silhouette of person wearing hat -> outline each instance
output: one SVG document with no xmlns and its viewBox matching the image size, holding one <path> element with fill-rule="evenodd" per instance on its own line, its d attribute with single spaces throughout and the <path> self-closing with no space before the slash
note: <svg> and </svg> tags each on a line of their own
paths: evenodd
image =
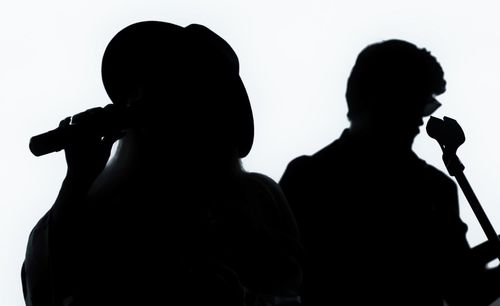
<svg viewBox="0 0 500 306">
<path fill-rule="evenodd" d="M 350 125 L 338 139 L 312 155 L 301 156 L 291 161 L 280 180 L 280 184 L 288 200 L 299 226 L 305 253 L 303 289 L 304 305 L 443 305 L 444 300 L 450 305 L 488 305 L 497 298 L 500 292 L 498 270 L 486 270 L 476 258 L 466 239 L 467 226 L 460 218 L 456 185 L 450 178 L 418 157 L 412 150 L 412 142 L 419 132 L 423 117 L 430 115 L 441 104 L 434 98 L 445 91 L 444 73 L 436 58 L 427 50 L 401 40 L 388 40 L 369 45 L 359 55 L 348 79 L 346 96 Z"/>
<path fill-rule="evenodd" d="M 103 56 L 102 71 L 104 85 L 113 105 L 92 109 L 62 121 L 59 128 L 68 129 L 73 126 L 93 127 L 98 116 L 121 122 L 120 128 L 106 129 L 106 133 L 81 133 L 65 145 L 68 170 L 55 204 L 34 228 L 30 236 L 22 275 L 26 305 L 256 305 L 260 302 L 288 305 L 298 302 L 297 292 L 301 279 L 301 271 L 297 261 L 300 251 L 296 224 L 278 184 L 262 174 L 242 170 L 241 159 L 249 153 L 253 142 L 253 118 L 249 100 L 240 76 L 237 56 L 227 42 L 206 27 L 194 24 L 184 27 L 157 21 L 135 23 L 123 29 L 111 40 Z M 109 160 L 111 146 L 119 137 L 116 154 Z"/>
</svg>

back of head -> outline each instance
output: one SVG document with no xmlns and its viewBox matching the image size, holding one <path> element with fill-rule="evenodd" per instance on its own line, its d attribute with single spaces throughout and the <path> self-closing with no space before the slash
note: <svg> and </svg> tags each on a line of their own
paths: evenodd
<svg viewBox="0 0 500 306">
<path fill-rule="evenodd" d="M 351 121 L 367 114 L 385 118 L 410 113 L 414 113 L 423 116 L 428 115 L 439 106 L 434 97 L 444 92 L 446 84 L 443 71 L 439 63 L 431 53 L 423 48 L 419 48 L 413 44 L 402 40 L 393 39 L 376 43 L 368 46 L 359 54 L 348 80 L 346 95 L 348 106 L 348 116 Z"/>
<path fill-rule="evenodd" d="M 218 139 L 236 148 L 240 157 L 246 156 L 250 151 L 253 141 L 253 118 L 250 103 L 244 86 L 239 76 L 239 66 L 236 54 L 226 41 L 206 27 L 194 24 L 184 27 L 160 21 L 144 21 L 127 26 L 114 36 L 106 48 L 102 63 L 102 76 L 105 89 L 114 104 L 126 106 L 134 102 L 149 121 L 154 123 L 156 128 L 168 126 L 169 133 L 175 131 L 180 140 L 183 136 L 194 138 L 189 141 L 198 142 L 191 147 L 203 148 L 202 142 L 208 143 L 207 138 Z"/>
</svg>

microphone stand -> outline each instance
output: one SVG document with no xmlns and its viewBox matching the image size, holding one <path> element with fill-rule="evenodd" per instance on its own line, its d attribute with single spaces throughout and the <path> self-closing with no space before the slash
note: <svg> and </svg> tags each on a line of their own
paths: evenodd
<svg viewBox="0 0 500 306">
<path fill-rule="evenodd" d="M 500 239 L 497 234 L 467 179 L 464 173 L 465 166 L 461 162 L 456 153 L 459 146 L 465 142 L 465 136 L 459 124 L 453 119 L 444 116 L 443 120 L 431 116 L 426 127 L 428 135 L 438 141 L 443 153 L 442 157 L 446 167 L 450 175 L 455 177 L 459 185 L 471 207 L 495 253 L 497 258 L 500 259 Z"/>
</svg>

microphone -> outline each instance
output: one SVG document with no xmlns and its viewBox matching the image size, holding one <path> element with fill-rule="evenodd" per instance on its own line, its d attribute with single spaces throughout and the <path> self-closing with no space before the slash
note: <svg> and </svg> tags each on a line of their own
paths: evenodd
<svg viewBox="0 0 500 306">
<path fill-rule="evenodd" d="M 70 143 L 83 137 L 94 136 L 104 136 L 122 130 L 131 126 L 132 118 L 131 113 L 128 109 L 111 104 L 107 104 L 104 108 L 100 107 L 90 109 L 71 117 L 71 123 L 65 126 L 61 126 L 57 128 L 41 134 L 31 137 L 29 144 L 29 148 L 32 154 L 38 157 L 44 155 L 62 150 Z"/>
<path fill-rule="evenodd" d="M 445 151 L 449 154 L 455 154 L 459 146 L 465 142 L 465 135 L 461 127 L 456 120 L 446 116 L 441 119 L 431 116 L 427 123 L 426 128 L 427 134 L 432 138 L 436 140 Z"/>
</svg>

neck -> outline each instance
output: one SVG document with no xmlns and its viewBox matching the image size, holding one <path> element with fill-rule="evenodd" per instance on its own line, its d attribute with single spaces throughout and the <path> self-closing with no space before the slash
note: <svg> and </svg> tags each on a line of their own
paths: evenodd
<svg viewBox="0 0 500 306">
<path fill-rule="evenodd" d="M 349 129 L 349 135 L 354 141 L 376 147 L 381 151 L 394 151 L 398 152 L 405 151 L 412 151 L 412 147 L 414 138 L 414 135 L 405 135 L 396 127 L 363 123 L 351 122 L 351 125 Z"/>
<path fill-rule="evenodd" d="M 237 151 L 223 148 L 219 150 L 219 146 L 215 145 L 211 148 L 203 146 L 201 150 L 198 146 L 189 143 L 179 144 L 166 143 L 164 139 L 152 139 L 144 135 L 138 130 L 130 130 L 118 145 L 114 161 L 115 164 L 121 165 L 130 168 L 145 167 L 154 171 L 154 168 L 162 169 L 171 172 L 175 171 L 178 174 L 183 174 L 191 176 L 196 173 L 197 176 L 203 176 L 206 172 L 209 175 L 218 175 L 226 177 L 233 176 L 240 174 L 242 170 L 241 162 L 237 154 Z"/>
<path fill-rule="evenodd" d="M 177 150 L 178 146 L 172 146 L 162 145 L 161 139 L 149 140 L 138 130 L 129 130 L 123 138 L 119 141 L 116 152 L 104 170 L 95 182 L 91 193 L 98 196 L 102 192 L 111 191 L 130 180 L 141 180 L 153 178 L 160 178 L 158 182 L 174 178 L 178 182 L 189 182 L 198 186 L 212 187 L 225 184 L 244 173 L 241 163 L 236 151 L 222 150 L 218 152 L 207 152 L 209 149 L 197 152 L 188 148 Z"/>
</svg>

